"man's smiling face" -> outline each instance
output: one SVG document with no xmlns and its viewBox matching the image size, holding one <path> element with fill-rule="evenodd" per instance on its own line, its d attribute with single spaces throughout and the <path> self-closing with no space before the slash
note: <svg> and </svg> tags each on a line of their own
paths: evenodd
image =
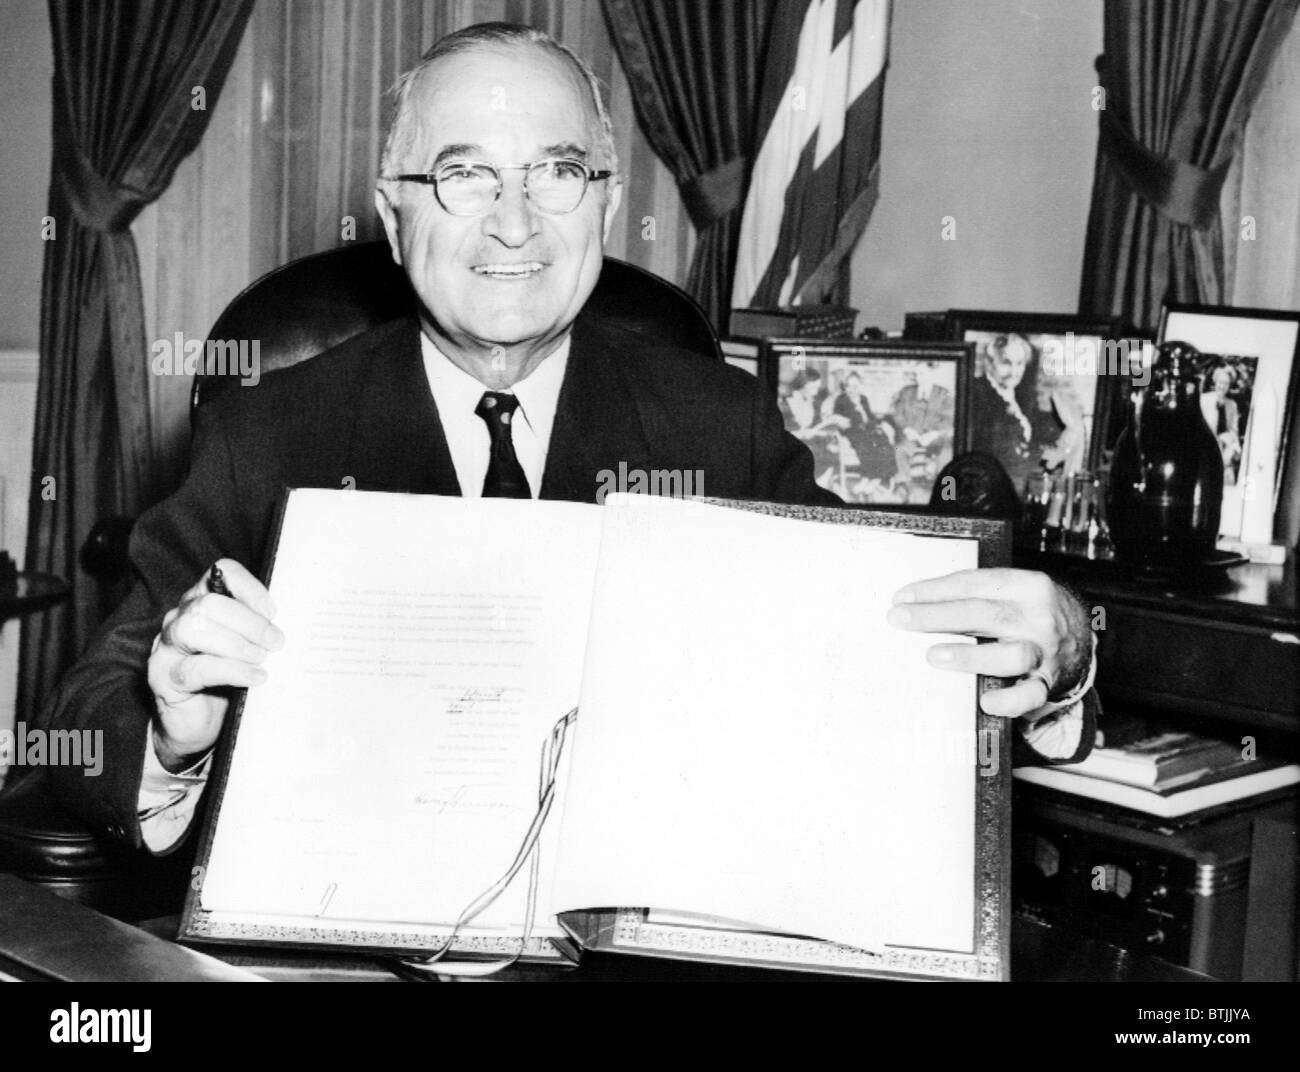
<svg viewBox="0 0 1300 1072">
<path fill-rule="evenodd" d="M 617 206 L 620 190 L 611 180 L 591 182 L 579 207 L 562 216 L 542 212 L 525 196 L 523 170 L 500 171 L 503 187 L 496 203 L 480 216 L 454 216 L 441 206 L 432 186 L 406 182 L 381 184 L 376 200 L 393 248 L 422 302 L 424 326 L 442 351 L 472 373 L 493 369 L 500 387 L 525 376 L 559 343 L 589 297 L 601 270 L 604 241 Z M 501 167 L 556 156 L 578 159 L 594 170 L 606 170 L 599 139 L 600 124 L 585 80 L 565 59 L 539 47 L 484 45 L 441 58 L 423 72 L 408 101 L 415 136 L 404 158 L 391 161 L 389 174 L 431 172 L 453 160 L 471 160 Z"/>
</svg>

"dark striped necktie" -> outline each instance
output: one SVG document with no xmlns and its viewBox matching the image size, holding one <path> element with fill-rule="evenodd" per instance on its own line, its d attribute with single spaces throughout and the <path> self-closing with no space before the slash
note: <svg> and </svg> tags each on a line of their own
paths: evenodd
<svg viewBox="0 0 1300 1072">
<path fill-rule="evenodd" d="M 525 474 L 514 449 L 511 432 L 511 424 L 519 403 L 515 396 L 487 390 L 474 411 L 487 425 L 491 442 L 490 458 L 482 492 L 483 497 L 531 498 L 531 491 Z"/>
</svg>

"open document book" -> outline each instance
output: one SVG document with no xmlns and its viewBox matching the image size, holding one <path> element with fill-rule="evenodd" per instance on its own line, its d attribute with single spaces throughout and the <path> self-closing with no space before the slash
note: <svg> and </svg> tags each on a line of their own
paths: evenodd
<svg viewBox="0 0 1300 1072">
<path fill-rule="evenodd" d="M 975 678 L 929 667 L 924 651 L 941 638 L 896 630 L 884 621 L 892 595 L 902 584 L 984 564 L 1001 528 L 992 522 L 611 495 L 603 506 L 295 489 L 287 495 L 269 582 L 287 644 L 267 660 L 269 682 L 249 692 L 229 720 L 182 938 L 417 952 L 445 944 L 462 914 L 512 866 L 543 801 L 551 803 L 534 850 L 506 888 L 454 934 L 456 956 L 498 956 L 520 950 L 535 959 L 574 959 L 582 947 L 823 970 L 974 978 L 1005 975 L 1006 748 L 999 721 L 977 714 Z M 889 523 L 925 526 L 927 535 L 877 527 Z M 576 707 L 561 750 L 555 727 Z"/>
</svg>

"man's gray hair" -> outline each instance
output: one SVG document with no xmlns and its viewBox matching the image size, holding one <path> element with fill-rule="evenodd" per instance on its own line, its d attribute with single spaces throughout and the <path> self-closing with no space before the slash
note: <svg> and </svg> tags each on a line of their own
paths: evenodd
<svg viewBox="0 0 1300 1072">
<path fill-rule="evenodd" d="M 597 76 L 588 64 L 572 50 L 544 32 L 524 25 L 502 22 L 490 22 L 473 25 L 445 36 L 433 44 L 423 55 L 418 65 L 401 75 L 393 89 L 394 102 L 388 134 L 381 161 L 381 176 L 390 175 L 400 168 L 414 146 L 416 129 L 409 103 L 413 88 L 423 73 L 437 61 L 447 56 L 486 46 L 509 47 L 538 47 L 564 59 L 580 74 L 588 87 L 599 123 L 597 148 L 604 159 L 603 167 L 617 174 L 618 166 L 612 123 Z"/>
</svg>

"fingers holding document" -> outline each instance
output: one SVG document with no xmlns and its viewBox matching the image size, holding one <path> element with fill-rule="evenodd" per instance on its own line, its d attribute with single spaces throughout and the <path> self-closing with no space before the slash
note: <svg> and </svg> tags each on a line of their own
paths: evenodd
<svg viewBox="0 0 1300 1072">
<path fill-rule="evenodd" d="M 181 770 L 215 743 L 230 699 L 223 688 L 256 686 L 267 678 L 261 665 L 268 653 L 283 646 L 284 636 L 272 621 L 276 611 L 268 592 L 258 579 L 238 562 L 222 558 L 183 594 L 177 606 L 166 613 L 149 657 L 147 675 L 156 706 L 154 738 L 158 758 L 168 770 Z"/>
<path fill-rule="evenodd" d="M 1086 610 L 1071 594 L 1042 573 L 1011 569 L 981 569 L 964 571 L 907 586 L 896 593 L 888 620 L 897 627 L 916 631 L 955 633 L 994 640 L 984 645 L 937 644 L 927 652 L 932 665 L 1013 680 L 1002 689 L 985 692 L 979 702 L 988 715 L 1017 718 L 1039 710 L 1055 696 L 1069 692 L 1087 676 L 1092 652 L 1091 634 Z"/>
</svg>

